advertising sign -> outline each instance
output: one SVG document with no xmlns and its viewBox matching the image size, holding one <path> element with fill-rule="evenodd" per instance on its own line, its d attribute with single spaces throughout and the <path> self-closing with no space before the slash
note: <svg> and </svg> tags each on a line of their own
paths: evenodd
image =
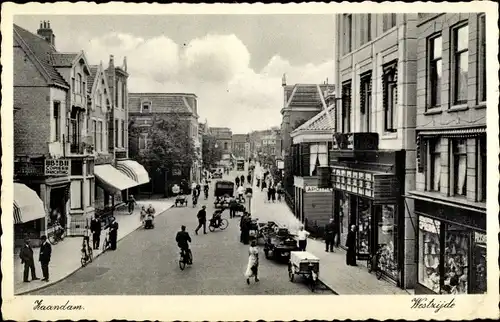
<svg viewBox="0 0 500 322">
<path fill-rule="evenodd" d="M 333 190 L 332 188 L 320 188 L 317 186 L 306 186 L 305 188 L 305 192 L 326 192 L 330 193 L 334 191 Z"/>
<path fill-rule="evenodd" d="M 70 160 L 64 159 L 45 159 L 44 170 L 45 175 L 48 176 L 63 176 L 70 175 Z"/>
</svg>

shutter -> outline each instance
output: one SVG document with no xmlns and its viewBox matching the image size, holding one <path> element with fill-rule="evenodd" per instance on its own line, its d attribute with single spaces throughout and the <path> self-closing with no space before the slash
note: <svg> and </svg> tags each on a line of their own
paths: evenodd
<svg viewBox="0 0 500 322">
<path fill-rule="evenodd" d="M 302 152 L 301 169 L 302 171 L 301 176 L 310 176 L 310 144 L 308 143 L 304 143 L 300 144 L 302 148 Z"/>
<path fill-rule="evenodd" d="M 319 179 L 318 184 L 318 188 L 330 188 L 332 187 L 331 182 L 331 168 L 328 166 L 322 166 L 317 168 L 317 172 Z"/>
</svg>

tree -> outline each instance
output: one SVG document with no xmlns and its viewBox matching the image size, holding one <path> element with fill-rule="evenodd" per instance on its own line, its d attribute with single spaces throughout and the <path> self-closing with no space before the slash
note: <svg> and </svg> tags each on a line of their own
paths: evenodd
<svg viewBox="0 0 500 322">
<path fill-rule="evenodd" d="M 222 159 L 222 147 L 218 146 L 216 147 L 217 142 L 215 136 L 211 135 L 204 135 L 202 142 L 202 154 L 203 164 L 205 168 L 209 169 Z"/>
</svg>

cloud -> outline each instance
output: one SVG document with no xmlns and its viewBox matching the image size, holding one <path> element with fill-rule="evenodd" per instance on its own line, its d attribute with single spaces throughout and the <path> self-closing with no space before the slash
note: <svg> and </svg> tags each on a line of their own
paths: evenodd
<svg viewBox="0 0 500 322">
<path fill-rule="evenodd" d="M 198 96 L 198 108 L 201 122 L 207 119 L 210 126 L 229 126 L 237 133 L 243 133 L 253 130 L 264 129 L 281 124 L 280 110 L 283 106 L 283 90 L 281 86 L 282 74 L 287 73 L 287 83 L 321 83 L 328 77 L 332 80 L 333 72 L 333 58 L 319 65 L 309 64 L 298 66 L 293 65 L 286 59 L 277 54 L 271 58 L 266 66 L 259 71 L 250 68 L 251 54 L 243 42 L 233 34 L 226 35 L 208 34 L 201 38 L 196 38 L 185 44 L 178 44 L 164 36 L 146 39 L 123 33 L 111 33 L 95 38 L 86 38 L 84 34 L 77 39 L 78 47 L 73 51 L 84 49 L 91 64 L 98 64 L 101 59 L 107 68 L 110 53 L 115 56 L 115 65 L 122 65 L 123 56 L 127 56 L 128 71 L 130 75 L 129 84 L 129 92 L 192 92 Z"/>
</svg>

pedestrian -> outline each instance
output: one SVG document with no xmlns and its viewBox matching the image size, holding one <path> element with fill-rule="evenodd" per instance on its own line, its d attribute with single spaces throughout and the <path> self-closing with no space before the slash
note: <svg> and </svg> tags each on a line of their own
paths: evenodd
<svg viewBox="0 0 500 322">
<path fill-rule="evenodd" d="M 244 219 L 243 222 L 243 228 L 242 232 L 243 236 L 243 244 L 248 245 L 249 243 L 250 236 L 249 235 L 251 223 L 251 217 L 250 213 L 247 212 L 247 214 Z"/>
<path fill-rule="evenodd" d="M 256 186 L 259 187 L 260 187 L 261 176 L 260 172 L 259 174 L 258 172 L 256 176 L 257 182 Z"/>
<path fill-rule="evenodd" d="M 325 227 L 325 233 L 324 238 L 326 247 L 325 250 L 327 252 L 334 252 L 334 248 L 333 250 L 334 244 L 335 235 L 334 226 L 334 219 L 330 218 L 329 222 Z"/>
<path fill-rule="evenodd" d="M 309 232 L 305 231 L 303 225 L 301 225 L 297 234 L 298 236 L 298 242 L 299 250 L 302 251 L 306 251 L 307 241 L 308 235 L 309 237 Z"/>
<path fill-rule="evenodd" d="M 112 250 L 116 250 L 117 246 L 117 233 L 119 226 L 114 217 L 111 217 L 110 223 L 109 223 L 107 227 L 109 230 L 109 237 L 110 249 Z"/>
<path fill-rule="evenodd" d="M 270 202 L 272 197 L 272 187 L 270 184 L 269 187 L 267 191 L 267 201 Z"/>
<path fill-rule="evenodd" d="M 29 273 L 31 269 L 31 274 L 32 280 L 39 280 L 39 279 L 36 275 L 33 255 L 33 251 L 31 247 L 30 240 L 27 236 L 24 240 L 24 244 L 20 251 L 19 258 L 20 256 L 21 262 L 23 265 L 24 263 L 23 282 L 27 283 L 31 281 L 28 280 Z"/>
<path fill-rule="evenodd" d="M 93 247 L 93 249 L 99 249 L 100 239 L 101 231 L 102 227 L 101 225 L 101 221 L 96 218 L 95 215 L 94 215 L 91 220 L 90 227 L 92 235 Z"/>
<path fill-rule="evenodd" d="M 204 205 L 197 215 L 198 221 L 198 225 L 196 229 L 195 230 L 196 235 L 198 235 L 198 232 L 201 227 L 203 227 L 203 231 L 205 235 L 206 233 L 206 206 Z"/>
<path fill-rule="evenodd" d="M 263 191 L 266 187 L 267 185 L 265 180 L 262 180 L 261 185 L 261 191 Z"/>
<path fill-rule="evenodd" d="M 127 203 L 128 209 L 129 214 L 132 214 L 134 211 L 135 205 L 137 205 L 137 203 L 133 195 L 131 194 L 128 199 L 126 203 Z"/>
<path fill-rule="evenodd" d="M 42 271 L 43 277 L 42 281 L 49 282 L 49 264 L 50 262 L 52 249 L 50 243 L 48 243 L 47 238 L 44 234 L 43 236 L 41 236 L 42 245 L 40 247 L 39 260 L 41 264 Z"/>
<path fill-rule="evenodd" d="M 277 196 L 278 202 L 281 202 L 283 191 L 283 186 L 281 181 L 279 181 L 276 187 Z"/>
<path fill-rule="evenodd" d="M 196 185 L 197 195 L 199 197 L 201 193 L 201 186 L 198 182 Z"/>
<path fill-rule="evenodd" d="M 250 284 L 250 278 L 253 277 L 255 278 L 255 282 L 259 282 L 258 276 L 258 272 L 259 260 L 257 244 L 255 240 L 253 240 L 250 247 L 249 248 L 249 255 L 247 267 L 245 274 L 247 278 L 246 280 L 247 284 Z"/>
<path fill-rule="evenodd" d="M 350 266 L 357 266 L 356 261 L 356 233 L 355 229 L 356 227 L 355 225 L 351 225 L 351 229 L 348 233 L 346 243 L 347 250 L 346 255 L 346 264 Z"/>
<path fill-rule="evenodd" d="M 245 177 L 246 176 L 242 175 L 240 177 L 240 184 L 243 185 L 244 185 L 245 181 Z"/>
<path fill-rule="evenodd" d="M 271 198 L 273 203 L 275 202 L 276 198 L 276 188 L 274 184 L 273 185 L 271 188 Z"/>
<path fill-rule="evenodd" d="M 252 177 L 250 173 L 247 175 L 247 181 L 250 185 L 252 182 Z"/>
<path fill-rule="evenodd" d="M 240 219 L 240 242 L 243 243 L 244 243 L 244 230 L 245 222 L 247 214 L 248 213 L 244 212 Z"/>
<path fill-rule="evenodd" d="M 143 206 L 141 207 L 140 216 L 140 221 L 143 222 L 146 217 L 147 213 L 147 209 L 146 211 L 145 206 Z"/>
<path fill-rule="evenodd" d="M 236 215 L 237 206 L 238 206 L 236 199 L 233 197 L 231 197 L 229 203 L 230 214 L 230 218 L 234 218 Z"/>
<path fill-rule="evenodd" d="M 240 178 L 237 176 L 235 179 L 235 183 L 238 188 L 240 183 Z"/>
</svg>

